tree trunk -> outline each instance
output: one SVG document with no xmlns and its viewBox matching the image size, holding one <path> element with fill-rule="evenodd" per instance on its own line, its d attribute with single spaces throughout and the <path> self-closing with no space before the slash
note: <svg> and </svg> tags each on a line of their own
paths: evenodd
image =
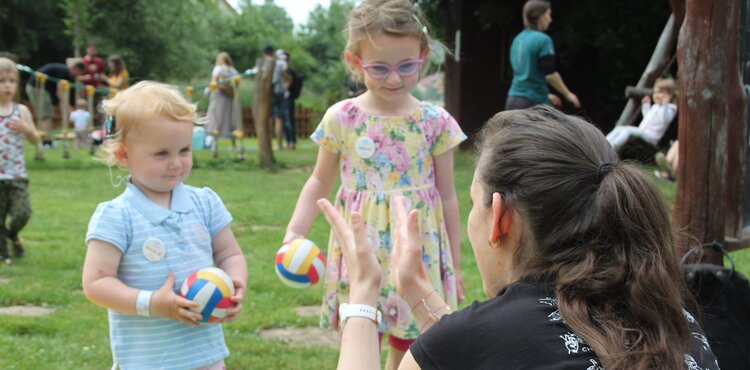
<svg viewBox="0 0 750 370">
<path fill-rule="evenodd" d="M 255 82 L 255 91 L 253 101 L 253 106 L 255 130 L 257 135 L 258 144 L 259 162 L 262 168 L 273 168 L 275 164 L 271 143 L 271 134 L 272 130 L 269 126 L 269 117 L 271 102 L 271 91 L 272 79 L 275 66 L 275 58 L 266 56 L 258 60 L 259 71 L 256 75 Z"/>
<path fill-rule="evenodd" d="M 678 98 L 679 110 L 679 165 L 677 169 L 678 184 L 675 211 L 675 222 L 698 242 L 725 241 L 725 235 L 737 235 L 740 225 L 740 216 L 744 175 L 747 131 L 745 120 L 745 94 L 742 88 L 738 60 L 738 45 L 740 6 L 738 1 L 702 0 L 687 0 L 685 4 L 685 16 L 679 37 L 677 53 L 680 74 Z M 721 256 L 713 254 L 706 259 L 712 263 L 721 263 Z"/>
</svg>

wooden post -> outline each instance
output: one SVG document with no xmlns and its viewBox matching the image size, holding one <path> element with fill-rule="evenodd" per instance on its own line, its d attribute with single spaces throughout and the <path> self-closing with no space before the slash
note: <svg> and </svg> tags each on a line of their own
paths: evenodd
<svg viewBox="0 0 750 370">
<path fill-rule="evenodd" d="M 679 110 L 679 165 L 677 169 L 678 184 L 675 211 L 675 222 L 699 242 L 725 241 L 725 235 L 737 235 L 739 227 L 747 145 L 747 131 L 745 115 L 745 97 L 739 72 L 738 47 L 740 4 L 736 1 L 704 0 L 686 0 L 683 26 L 680 32 L 677 50 L 677 57 L 680 74 L 678 98 Z M 707 257 L 708 262 L 721 264 L 721 257 L 716 254 Z"/>
<path fill-rule="evenodd" d="M 256 75 L 255 82 L 255 91 L 253 101 L 254 122 L 257 136 L 258 144 L 259 162 L 262 168 L 273 168 L 275 163 L 271 145 L 271 130 L 269 124 L 271 97 L 271 88 L 273 73 L 275 66 L 275 58 L 271 56 L 263 56 L 258 62 L 259 71 Z"/>
</svg>

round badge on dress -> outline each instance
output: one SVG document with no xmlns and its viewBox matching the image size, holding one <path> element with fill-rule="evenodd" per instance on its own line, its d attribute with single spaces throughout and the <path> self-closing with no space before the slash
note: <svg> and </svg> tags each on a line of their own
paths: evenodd
<svg viewBox="0 0 750 370">
<path fill-rule="evenodd" d="M 355 145 L 355 152 L 362 158 L 367 159 L 373 156 L 375 149 L 375 143 L 370 137 L 364 136 L 365 137 L 360 137 L 357 141 Z"/>
<path fill-rule="evenodd" d="M 157 238 L 149 237 L 144 243 L 142 249 L 143 249 L 143 253 L 146 259 L 152 262 L 155 262 L 163 259 L 166 253 L 166 247 L 163 241 Z"/>
</svg>

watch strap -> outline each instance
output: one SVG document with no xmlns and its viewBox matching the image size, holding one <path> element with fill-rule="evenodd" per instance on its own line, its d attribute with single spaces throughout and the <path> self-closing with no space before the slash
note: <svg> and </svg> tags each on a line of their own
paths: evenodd
<svg viewBox="0 0 750 370">
<path fill-rule="evenodd" d="M 361 317 L 369 319 L 377 323 L 378 326 L 380 326 L 382 321 L 382 316 L 381 312 L 374 307 L 368 305 L 360 304 L 354 304 L 342 303 L 339 307 L 339 314 L 342 326 L 343 326 L 348 318 L 355 317 Z"/>
</svg>

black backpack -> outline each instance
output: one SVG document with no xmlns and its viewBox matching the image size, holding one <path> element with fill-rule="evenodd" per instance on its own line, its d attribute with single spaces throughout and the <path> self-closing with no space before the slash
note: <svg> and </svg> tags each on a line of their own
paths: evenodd
<svg viewBox="0 0 750 370">
<path fill-rule="evenodd" d="M 750 285 L 747 278 L 735 269 L 735 262 L 719 242 L 714 242 L 695 247 L 688 251 L 680 262 L 688 288 L 693 294 L 699 307 L 697 311 L 701 313 L 699 320 L 713 352 L 717 357 L 719 365 L 722 370 L 745 370 L 750 369 Z M 687 259 L 693 254 L 701 252 L 705 249 L 713 249 L 722 253 L 730 262 L 731 268 L 710 264 L 686 264 Z"/>
</svg>

